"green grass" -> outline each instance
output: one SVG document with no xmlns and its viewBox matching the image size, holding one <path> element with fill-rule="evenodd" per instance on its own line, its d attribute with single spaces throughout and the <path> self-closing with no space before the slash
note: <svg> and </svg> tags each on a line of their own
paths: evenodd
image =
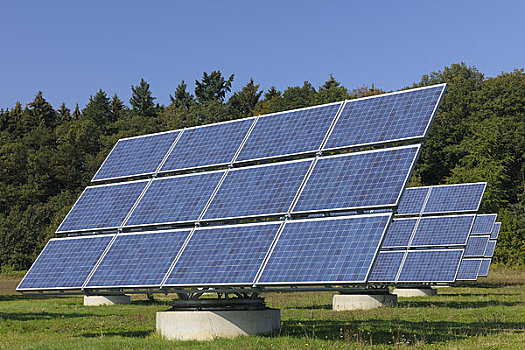
<svg viewBox="0 0 525 350">
<path fill-rule="evenodd" d="M 281 309 L 282 326 L 280 335 L 272 337 L 244 337 L 233 339 L 219 339 L 209 342 L 181 342 L 164 340 L 155 333 L 155 312 L 169 308 L 169 299 L 163 298 L 152 303 L 141 296 L 133 297 L 131 305 L 83 307 L 81 297 L 34 297 L 18 295 L 13 291 L 20 278 L 19 274 L 0 275 L 0 348 L 5 349 L 200 349 L 355 349 L 368 348 L 393 349 L 525 349 L 525 270 L 514 270 L 502 268 L 492 268 L 489 277 L 465 286 L 439 289 L 437 297 L 400 298 L 399 307 L 360 311 L 335 312 L 331 310 L 331 293 L 289 293 L 264 295 L 269 306 Z"/>
</svg>

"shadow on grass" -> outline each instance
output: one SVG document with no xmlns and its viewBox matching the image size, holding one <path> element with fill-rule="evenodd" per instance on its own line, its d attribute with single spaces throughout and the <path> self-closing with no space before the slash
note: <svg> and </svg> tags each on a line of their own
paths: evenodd
<svg viewBox="0 0 525 350">
<path fill-rule="evenodd" d="M 501 322 L 497 320 L 491 320 L 469 323 L 465 323 L 449 321 L 424 321 L 416 322 L 401 320 L 389 320 L 371 319 L 362 321 L 326 320 L 287 320 L 282 322 L 281 335 L 300 338 L 312 338 L 342 340 L 374 345 L 387 344 L 424 342 L 428 344 L 458 340 L 474 336 L 483 336 L 503 332 L 514 332 L 525 333 L 525 328 L 522 322 Z"/>
<path fill-rule="evenodd" d="M 146 337 L 150 335 L 155 331 L 151 330 L 149 331 L 134 331 L 112 332 L 90 333 L 86 333 L 79 335 L 82 337 L 89 338 L 110 337 L 114 336 L 127 337 L 131 337 L 142 338 Z"/>
<path fill-rule="evenodd" d="M 23 300 L 40 299 L 38 300 L 49 299 L 53 299 L 70 298 L 74 296 L 56 295 L 44 295 L 46 294 L 38 295 L 32 295 L 14 294 L 11 294 L 7 295 L 0 295 L 0 301 L 8 301 Z"/>
<path fill-rule="evenodd" d="M 520 304 L 520 302 L 488 301 L 426 301 L 416 300 L 400 300 L 399 303 L 399 307 L 441 307 L 458 309 L 465 308 L 482 308 L 494 306 L 514 306 Z"/>
<path fill-rule="evenodd" d="M 521 294 L 519 293 L 499 293 L 495 292 L 497 293 L 441 293 L 437 294 L 440 296 L 451 297 L 461 296 L 459 297 L 471 297 L 476 296 L 474 297 L 485 296 L 491 296 L 495 295 L 500 296 L 516 296 Z"/>
<path fill-rule="evenodd" d="M 137 300 L 130 302 L 134 305 L 155 305 L 172 306 L 173 303 L 172 300 L 159 300 L 155 299 L 156 300 Z"/>
<path fill-rule="evenodd" d="M 463 282 L 460 284 L 458 284 L 458 287 L 482 288 L 501 288 L 511 286 L 521 286 L 525 285 L 525 282 L 518 281 L 502 282 L 481 282 L 478 281 L 474 282 Z"/>
<path fill-rule="evenodd" d="M 0 320 L 4 319 L 5 320 L 27 321 L 32 320 L 47 320 L 65 318 L 79 318 L 92 317 L 97 315 L 86 313 L 59 313 L 37 312 L 10 313 L 0 312 Z"/>
</svg>

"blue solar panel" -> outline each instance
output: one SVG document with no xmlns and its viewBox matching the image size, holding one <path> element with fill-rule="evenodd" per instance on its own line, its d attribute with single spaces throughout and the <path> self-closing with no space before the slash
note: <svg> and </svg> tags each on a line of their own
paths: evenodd
<svg viewBox="0 0 525 350">
<path fill-rule="evenodd" d="M 413 215 L 420 214 L 423 208 L 424 203 L 428 193 L 431 187 L 418 187 L 416 188 L 406 188 L 400 200 L 397 212 L 398 215 Z"/>
<path fill-rule="evenodd" d="M 421 218 L 411 244 L 412 247 L 425 246 L 444 246 L 465 245 L 467 241 L 472 224 L 475 218 L 475 214 L 471 215 L 444 216 L 434 217 L 425 217 Z"/>
<path fill-rule="evenodd" d="M 496 240 L 498 238 L 501 227 L 501 222 L 496 222 L 494 225 L 490 238 L 492 240 Z"/>
<path fill-rule="evenodd" d="M 459 280 L 476 280 L 478 276 L 478 272 L 479 272 L 482 261 L 482 259 L 463 259 L 461 262 L 456 279 Z"/>
<path fill-rule="evenodd" d="M 465 251 L 465 257 L 483 257 L 486 249 L 489 238 L 489 236 L 471 236 L 468 240 Z"/>
<path fill-rule="evenodd" d="M 433 119 L 434 112 L 438 105 L 442 94 L 445 89 L 445 85 L 438 85 L 426 88 L 403 91 L 398 93 L 388 94 L 347 101 L 341 114 L 324 148 L 327 149 L 372 144 L 404 139 L 424 138 Z"/>
<path fill-rule="evenodd" d="M 118 235 L 85 287 L 135 287 L 139 286 L 152 287 L 159 286 L 191 230 L 185 230 L 148 233 L 140 233 Z"/>
<path fill-rule="evenodd" d="M 318 151 L 342 103 L 342 101 L 337 103 L 284 112 L 260 117 L 238 156 L 237 161 L 242 161 L 295 154 Z"/>
<path fill-rule="evenodd" d="M 164 286 L 188 285 L 199 286 L 222 285 L 252 285 L 281 223 L 266 224 L 227 226 L 197 229 L 192 236 L 166 282 Z"/>
<path fill-rule="evenodd" d="M 469 211 L 477 211 L 484 193 L 486 185 L 486 183 L 476 183 L 472 184 L 447 185 L 439 186 L 433 186 L 430 195 L 423 211 L 425 214 L 436 213 L 458 212 Z"/>
<path fill-rule="evenodd" d="M 497 214 L 485 214 L 481 215 L 477 215 L 476 219 L 473 226 L 471 234 L 475 235 L 476 234 L 490 234 L 492 233 L 496 218 L 497 218 Z"/>
<path fill-rule="evenodd" d="M 116 228 L 120 226 L 132 208 L 134 204 L 147 184 L 148 180 L 142 181 L 120 183 L 112 185 L 106 185 L 87 187 L 59 227 L 57 232 L 63 232 L 109 228 Z"/>
<path fill-rule="evenodd" d="M 385 283 L 390 282 L 395 282 L 396 278 L 404 256 L 406 251 L 386 251 L 379 253 L 376 260 L 370 273 L 369 282 L 381 282 Z"/>
<path fill-rule="evenodd" d="M 303 180 L 312 161 L 306 160 L 246 168 L 232 169 L 227 175 L 203 218 L 204 220 L 213 219 L 274 214 L 283 214 L 287 212 Z"/>
<path fill-rule="evenodd" d="M 97 181 L 101 180 L 154 173 L 160 165 L 172 145 L 181 131 L 173 131 L 171 132 L 149 135 L 119 140 L 98 171 L 95 175 L 92 181 Z"/>
<path fill-rule="evenodd" d="M 463 249 L 449 249 L 445 250 L 420 250 L 408 251 L 406 258 L 397 282 L 411 282 L 415 283 L 436 282 L 454 282 L 456 275 L 463 253 Z"/>
<path fill-rule="evenodd" d="M 324 158 L 320 158 L 315 166 L 293 211 L 297 212 L 322 210 L 382 206 L 395 206 L 406 183 L 419 151 L 419 145 L 410 146 L 346 154 Z"/>
<path fill-rule="evenodd" d="M 385 238 L 382 244 L 382 248 L 404 247 L 408 247 L 410 240 L 416 224 L 418 220 L 417 218 L 412 218 L 410 219 L 394 219 L 390 225 L 386 233 Z"/>
<path fill-rule="evenodd" d="M 200 215 L 218 184 L 224 172 L 223 171 L 208 173 L 202 173 L 187 175 L 154 179 L 127 222 L 125 226 L 130 226 L 160 224 L 192 221 L 196 221 Z"/>
<path fill-rule="evenodd" d="M 484 277 L 488 276 L 489 268 L 491 264 L 491 259 L 483 259 L 483 261 L 482 261 L 478 276 L 480 276 Z"/>
<path fill-rule="evenodd" d="M 487 258 L 492 258 L 493 256 L 496 244 L 496 241 L 494 240 L 489 240 L 487 244 L 486 249 L 484 253 L 484 257 Z"/>
<path fill-rule="evenodd" d="M 265 267 L 257 284 L 334 283 L 360 283 L 365 282 L 385 230 L 391 218 L 390 213 L 366 216 L 359 216 L 344 218 L 340 217 L 332 219 L 316 219 L 286 223 L 284 228 Z"/>
<path fill-rule="evenodd" d="M 113 236 L 105 235 L 101 236 L 97 236 L 51 239 L 17 288 L 17 290 L 39 290 L 62 289 L 80 289 L 107 246 L 110 242 Z"/>
<path fill-rule="evenodd" d="M 229 164 L 233 159 L 242 142 L 255 119 L 253 118 L 236 121 L 203 126 L 184 130 L 180 138 L 174 147 L 160 171 L 162 172 L 207 166 Z"/>
</svg>

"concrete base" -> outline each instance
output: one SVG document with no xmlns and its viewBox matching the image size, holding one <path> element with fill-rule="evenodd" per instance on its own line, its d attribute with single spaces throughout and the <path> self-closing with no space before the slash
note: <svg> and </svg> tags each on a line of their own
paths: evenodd
<svg viewBox="0 0 525 350">
<path fill-rule="evenodd" d="M 126 304 L 130 304 L 132 298 L 128 295 L 112 295 L 110 296 L 84 296 L 84 306 L 94 306 L 107 305 Z"/>
<path fill-rule="evenodd" d="M 375 295 L 359 294 L 337 294 L 333 296 L 333 310 L 337 311 L 360 310 L 365 310 L 377 308 L 383 306 L 394 307 L 398 305 L 397 299 L 397 295 L 389 294 L 379 294 Z"/>
<path fill-rule="evenodd" d="M 157 312 L 156 319 L 156 330 L 164 337 L 171 340 L 212 340 L 216 338 L 233 338 L 239 336 L 272 334 L 277 332 L 280 328 L 280 309 L 267 309 L 263 310 L 208 311 L 165 311 Z"/>
<path fill-rule="evenodd" d="M 428 288 L 397 288 L 392 291 L 392 294 L 395 294 L 400 297 L 416 297 L 429 296 L 433 296 L 437 295 L 437 291 L 436 289 Z"/>
</svg>

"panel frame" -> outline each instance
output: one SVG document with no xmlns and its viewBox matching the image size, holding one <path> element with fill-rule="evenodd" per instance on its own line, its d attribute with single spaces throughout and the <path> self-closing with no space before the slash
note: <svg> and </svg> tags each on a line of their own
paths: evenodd
<svg viewBox="0 0 525 350">
<path fill-rule="evenodd" d="M 411 220 L 415 220 L 414 228 L 413 229 L 411 234 L 409 238 L 408 246 L 393 246 L 387 245 L 389 246 L 383 246 L 384 241 L 382 242 L 381 247 L 384 251 L 397 250 L 406 250 L 410 245 L 413 238 L 413 236 L 418 227 L 419 221 L 419 217 L 393 217 L 392 222 L 394 221 Z M 392 223 L 388 226 L 390 227 Z M 386 239 L 386 234 L 385 237 Z"/>
<path fill-rule="evenodd" d="M 376 142 L 363 143 L 354 145 L 335 147 L 336 148 L 325 148 L 323 147 L 322 151 L 333 151 L 357 148 L 361 148 L 376 145 L 390 144 L 392 143 L 413 141 L 424 140 L 428 135 L 429 130 L 435 119 L 436 113 L 443 99 L 443 97 L 447 89 L 447 83 L 441 83 L 428 86 L 404 90 L 401 90 L 389 93 L 364 97 L 356 99 L 346 100 L 345 101 L 343 108 L 339 114 L 340 115 L 344 109 L 347 103 L 388 96 L 395 95 L 408 92 L 422 90 L 426 89 L 435 88 L 439 86 L 443 86 L 443 89 L 440 95 L 432 113 L 428 123 L 422 136 L 417 137 L 401 138 L 386 141 Z M 328 141 L 332 133 L 333 129 L 332 129 L 326 140 Z M 334 129 L 337 125 L 337 122 L 334 126 Z"/>
<path fill-rule="evenodd" d="M 466 246 L 467 242 L 470 237 L 470 233 L 472 229 L 475 220 L 476 214 L 455 214 L 453 215 L 441 215 L 427 216 L 419 217 L 414 231 L 409 244 L 408 248 L 422 248 L 449 247 L 453 247 L 453 248 L 457 247 Z M 433 218 L 456 217 L 466 217 L 468 216 L 474 216 L 471 225 L 470 223 L 469 231 L 465 239 L 464 244 L 457 244 L 435 245 L 413 245 L 412 243 L 418 228 L 419 228 L 419 223 L 423 220 Z"/>
<path fill-rule="evenodd" d="M 141 197 L 144 193 L 144 191 L 148 188 L 148 184 L 145 186 L 128 212 L 126 216 L 123 220 L 119 226 L 105 227 L 92 228 L 86 229 L 79 229 L 63 231 L 58 231 L 63 222 L 68 218 L 72 211 L 84 194 L 89 188 L 95 188 L 104 187 L 115 186 L 132 183 L 145 182 L 151 182 L 153 179 L 141 179 L 137 180 L 122 182 L 102 184 L 99 184 L 91 186 L 87 186 L 82 192 L 64 218 L 57 228 L 55 232 L 57 234 L 83 233 L 88 232 L 106 230 L 113 230 L 121 228 L 123 223 L 127 220 L 131 212 L 134 208 L 137 202 Z"/>
<path fill-rule="evenodd" d="M 115 239 L 111 241 L 106 252 L 102 255 L 100 259 L 97 263 L 84 283 L 82 290 L 90 291 L 91 290 L 110 289 L 133 288 L 160 288 L 164 277 L 159 285 L 122 285 L 100 286 L 88 286 L 88 284 L 100 265 L 104 258 L 116 239 L 121 236 L 146 235 L 158 233 L 181 232 L 188 231 L 186 238 L 183 242 L 183 244 L 176 255 L 176 258 L 181 252 L 185 242 L 192 233 L 194 228 L 190 227 L 188 228 L 180 228 L 164 230 L 145 231 L 137 232 L 131 232 L 119 233 L 115 235 Z M 168 266 L 168 270 L 172 267 L 170 266 L 172 265 Z"/>
<path fill-rule="evenodd" d="M 479 275 L 479 273 L 483 259 L 484 258 L 463 258 L 460 263 L 460 268 L 463 261 L 468 260 L 479 260 L 480 266 L 479 264 L 478 270 L 476 274 L 476 278 L 472 279 L 458 279 L 456 274 L 456 280 L 459 281 L 476 281 Z M 458 268 L 458 272 L 459 274 L 459 270 Z"/>
<path fill-rule="evenodd" d="M 472 232 L 471 235 L 474 236 L 482 236 L 487 235 L 491 236 L 495 226 L 498 214 L 494 213 L 491 213 L 487 214 L 478 214 L 477 213 L 476 218 L 479 216 L 495 216 L 494 221 L 490 230 L 490 232 L 481 232 L 483 233 L 475 232 L 477 233 Z"/>
<path fill-rule="evenodd" d="M 446 284 L 454 283 L 456 280 L 458 271 L 464 256 L 465 249 L 452 248 L 454 249 L 418 249 L 406 250 L 404 259 L 399 269 L 398 274 L 396 278 L 395 284 L 416 284 L 420 285 L 423 284 L 427 284 L 448 283 Z M 405 265 L 406 259 L 410 251 L 411 252 L 424 252 L 426 251 L 430 251 L 434 252 L 439 251 L 461 251 L 462 253 L 454 276 L 453 281 L 433 281 L 429 282 L 415 281 L 399 281 L 402 272 Z"/>
<path fill-rule="evenodd" d="M 420 212 L 422 216 L 429 215 L 441 214 L 454 213 L 477 213 L 481 204 L 484 195 L 487 187 L 487 182 L 476 182 L 474 183 L 451 184 L 437 185 L 430 186 L 429 185 L 430 189 L 427 200 L 422 208 Z M 476 210 L 467 210 L 447 211 L 443 211 L 425 212 L 426 207 L 428 200 L 430 197 L 434 188 L 443 187 L 447 186 L 448 187 L 457 186 L 472 185 L 476 184 L 485 184 L 483 191 L 478 203 Z M 429 187 L 427 186 L 421 186 L 424 187 Z"/>
<path fill-rule="evenodd" d="M 417 148 L 416 154 L 412 162 L 411 167 L 403 183 L 402 188 L 397 197 L 395 204 L 391 205 L 360 206 L 356 207 L 331 208 L 314 211 L 310 210 L 306 211 L 295 211 L 294 209 L 301 196 L 303 190 L 308 183 L 311 174 L 315 170 L 315 166 L 305 180 L 304 186 L 301 189 L 301 193 L 298 194 L 293 206 L 290 210 L 290 214 L 295 214 L 318 213 L 340 211 L 368 209 L 370 210 L 386 208 L 396 208 L 399 204 L 400 199 L 413 172 L 417 161 L 421 153 L 422 144 L 412 144 L 403 146 L 369 150 L 325 156 L 316 157 L 317 162 L 319 160 L 329 159 L 353 155 L 358 155 L 371 153 L 384 152 L 396 149 Z"/>
<path fill-rule="evenodd" d="M 368 269 L 364 280 L 360 281 L 315 281 L 295 282 L 291 283 L 285 282 L 269 282 L 259 283 L 259 281 L 262 276 L 275 247 L 278 243 L 280 236 L 278 236 L 268 255 L 268 257 L 261 267 L 260 272 L 252 287 L 277 286 L 304 285 L 329 285 L 352 284 L 366 284 L 370 275 L 371 270 L 379 253 L 382 241 L 384 240 L 385 234 L 392 221 L 393 213 L 377 213 L 373 214 L 363 214 L 344 216 L 324 217 L 320 218 L 304 219 L 292 220 L 286 221 L 280 233 L 286 228 L 286 224 L 290 223 L 305 222 L 340 220 L 352 218 L 358 218 L 388 216 L 389 218 L 384 228 L 380 239 Z"/>
<path fill-rule="evenodd" d="M 90 181 L 91 183 L 98 184 L 108 181 L 123 180 L 136 177 L 147 176 L 153 175 L 158 173 L 159 167 L 167 157 L 170 153 L 175 144 L 177 143 L 183 133 L 184 129 L 177 129 L 161 132 L 155 133 L 135 136 L 123 138 L 119 139 L 114 145 Z M 101 179 L 95 179 L 95 178 L 111 155 L 116 148 L 119 142 L 122 141 L 141 138 L 159 135 L 171 133 L 176 133 L 174 132 L 178 132 L 177 136 L 160 163 L 159 164 L 154 172 L 143 173 L 124 176 L 113 177 Z"/>
<path fill-rule="evenodd" d="M 71 287 L 49 288 L 45 289 L 39 288 L 29 288 L 19 289 L 20 286 L 24 281 L 38 261 L 41 257 L 48 245 L 51 241 L 62 240 L 85 239 L 105 237 L 109 237 L 113 238 L 108 242 L 108 244 L 105 249 L 102 253 L 101 256 L 103 255 L 105 251 L 111 244 L 113 239 L 117 236 L 116 232 L 111 234 L 89 235 L 85 235 L 60 237 L 51 238 L 46 244 L 25 275 L 16 288 L 16 291 L 20 292 L 31 291 L 50 291 L 73 290 L 82 290 L 82 287 Z M 83 284 L 86 282 L 84 280 Z M 89 274 L 87 278 L 89 278 Z"/>
</svg>

